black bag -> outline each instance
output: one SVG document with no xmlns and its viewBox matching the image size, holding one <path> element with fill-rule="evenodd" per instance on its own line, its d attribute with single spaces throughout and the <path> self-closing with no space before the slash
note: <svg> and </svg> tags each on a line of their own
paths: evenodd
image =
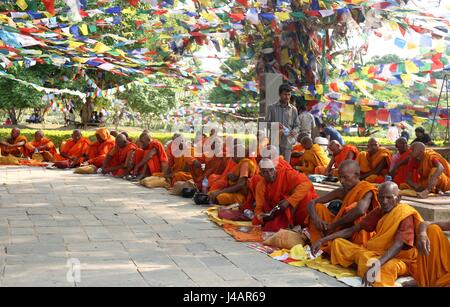
<svg viewBox="0 0 450 307">
<path fill-rule="evenodd" d="M 196 191 L 196 189 L 194 188 L 183 188 L 181 193 L 182 197 L 187 198 L 191 198 L 195 195 Z"/>
<path fill-rule="evenodd" d="M 194 201 L 196 205 L 209 205 L 209 196 L 206 194 L 197 192 L 193 197 Z"/>
</svg>

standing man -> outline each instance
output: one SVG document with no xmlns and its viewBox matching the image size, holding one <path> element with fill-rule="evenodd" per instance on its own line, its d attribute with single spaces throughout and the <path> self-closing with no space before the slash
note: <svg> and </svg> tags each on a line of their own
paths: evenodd
<svg viewBox="0 0 450 307">
<path fill-rule="evenodd" d="M 290 161 L 292 147 L 293 145 L 288 142 L 288 137 L 295 137 L 298 131 L 300 125 L 299 118 L 296 107 L 290 104 L 291 93 L 292 91 L 289 85 L 283 83 L 279 88 L 279 93 L 280 99 L 276 104 L 269 106 L 266 116 L 266 123 L 279 122 L 279 128 L 280 138 L 279 140 L 280 152 L 286 161 Z M 286 127 L 289 131 L 287 136 L 284 132 Z"/>
<path fill-rule="evenodd" d="M 307 106 L 303 104 L 299 106 L 299 112 L 298 116 L 300 124 L 300 133 L 304 133 L 308 135 L 310 137 L 312 137 L 312 131 L 315 127 L 315 119 L 313 115 L 307 111 L 306 107 Z"/>
</svg>

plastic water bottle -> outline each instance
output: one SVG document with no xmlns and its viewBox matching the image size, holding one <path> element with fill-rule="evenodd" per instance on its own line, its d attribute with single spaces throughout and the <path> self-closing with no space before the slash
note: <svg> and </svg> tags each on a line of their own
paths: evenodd
<svg viewBox="0 0 450 307">
<path fill-rule="evenodd" d="M 245 209 L 243 213 L 244 216 L 250 220 L 252 220 L 253 219 L 255 215 L 254 212 L 249 209 Z"/>
<path fill-rule="evenodd" d="M 205 177 L 202 182 L 202 193 L 207 194 L 208 190 L 208 187 L 209 183 L 207 178 Z"/>
<path fill-rule="evenodd" d="M 287 138 L 287 140 L 290 145 L 294 145 L 296 142 L 296 138 L 291 136 L 289 136 L 290 132 L 290 129 L 286 127 L 284 129 L 284 134 Z"/>
<path fill-rule="evenodd" d="M 386 175 L 385 178 L 385 182 L 392 181 L 392 177 L 390 175 Z"/>
</svg>

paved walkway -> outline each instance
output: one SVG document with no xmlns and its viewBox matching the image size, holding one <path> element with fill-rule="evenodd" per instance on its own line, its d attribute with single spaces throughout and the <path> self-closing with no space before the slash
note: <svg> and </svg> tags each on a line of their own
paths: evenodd
<svg viewBox="0 0 450 307">
<path fill-rule="evenodd" d="M 235 241 L 217 226 L 208 220 L 200 208 L 184 198 L 169 195 L 165 190 L 159 189 L 150 190 L 125 181 L 96 175 L 75 175 L 70 171 L 50 170 L 39 168 L 13 167 L 0 167 L 0 286 L 7 286 L 318 286 L 342 286 L 343 284 L 326 275 L 307 268 L 292 267 L 274 260 Z M 77 273 L 71 274 L 67 263 L 68 259 L 77 259 L 81 262 L 80 280 Z"/>
</svg>

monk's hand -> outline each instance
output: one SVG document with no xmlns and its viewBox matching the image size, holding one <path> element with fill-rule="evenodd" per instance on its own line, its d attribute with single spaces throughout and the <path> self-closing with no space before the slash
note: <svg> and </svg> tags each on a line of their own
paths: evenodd
<svg viewBox="0 0 450 307">
<path fill-rule="evenodd" d="M 284 210 L 290 206 L 289 202 L 286 200 L 284 200 L 278 204 L 278 208 L 279 206 L 281 210 Z"/>
<path fill-rule="evenodd" d="M 375 263 L 373 263 L 371 267 L 367 270 L 362 279 L 362 285 L 365 287 L 371 286 L 373 282 L 374 281 L 370 282 L 369 279 L 369 274 L 373 273 L 375 269 Z"/>
<path fill-rule="evenodd" d="M 220 191 L 215 191 L 210 193 L 209 192 L 209 197 L 210 201 L 216 203 L 216 199 L 217 197 L 220 193 Z"/>
<path fill-rule="evenodd" d="M 334 233 L 336 231 L 336 227 L 334 223 L 331 223 L 326 225 L 325 235 L 328 235 Z"/>
<path fill-rule="evenodd" d="M 311 252 L 314 257 L 320 249 L 323 244 L 323 241 L 320 239 L 318 240 L 313 244 L 312 244 L 311 248 Z"/>
<path fill-rule="evenodd" d="M 428 256 L 430 252 L 430 242 L 426 232 L 422 232 L 424 233 L 420 233 L 417 242 L 417 248 L 419 252 L 423 255 Z"/>
<path fill-rule="evenodd" d="M 321 233 L 325 234 L 328 228 L 328 227 L 327 223 L 320 219 L 320 217 L 314 217 L 312 220 L 314 225 Z"/>
<path fill-rule="evenodd" d="M 237 181 L 239 178 L 240 177 L 233 174 L 234 173 L 229 173 L 227 176 L 228 180 L 231 181 Z"/>
<path fill-rule="evenodd" d="M 423 198 L 421 199 L 428 198 L 429 194 L 429 190 L 427 189 L 426 189 L 422 191 L 417 193 L 418 198 Z"/>
</svg>

